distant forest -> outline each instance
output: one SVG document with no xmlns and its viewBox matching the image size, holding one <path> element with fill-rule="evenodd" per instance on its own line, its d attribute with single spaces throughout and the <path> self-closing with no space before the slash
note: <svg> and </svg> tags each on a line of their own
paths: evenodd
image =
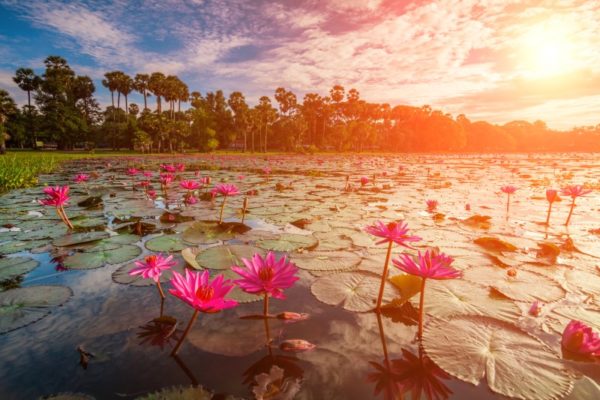
<svg viewBox="0 0 600 400">
<path fill-rule="evenodd" d="M 482 121 L 471 121 L 463 114 L 454 117 L 425 105 L 420 107 L 371 103 L 361 99 L 358 91 L 334 85 L 326 96 L 308 92 L 300 102 L 294 93 L 281 87 L 276 90 L 272 99 L 264 95 L 254 107 L 249 106 L 242 92 L 234 91 L 227 96 L 220 90 L 204 93 L 193 91 L 178 77 L 157 72 L 130 76 L 121 71 L 107 72 L 102 83 L 111 93 L 111 105 L 102 110 L 94 95 L 96 89 L 91 77 L 78 75 L 61 56 L 50 56 L 44 61 L 45 71 L 40 77 L 30 68 L 18 68 L 13 79 L 16 85 L 27 93 L 28 104 L 19 109 L 6 91 L 0 89 L 0 146 L 23 148 L 53 143 L 60 150 L 79 148 L 128 148 L 147 152 L 196 151 L 212 151 L 218 149 L 237 149 L 241 151 L 383 151 L 406 152 L 479 152 L 600 151 L 600 125 L 573 128 L 569 131 L 550 130 L 543 121 L 530 122 L 518 121 L 497 125 Z M 135 91 L 143 95 L 143 104 L 129 103 L 128 96 Z M 180 103 L 190 103 L 188 109 L 182 111 Z"/>
</svg>

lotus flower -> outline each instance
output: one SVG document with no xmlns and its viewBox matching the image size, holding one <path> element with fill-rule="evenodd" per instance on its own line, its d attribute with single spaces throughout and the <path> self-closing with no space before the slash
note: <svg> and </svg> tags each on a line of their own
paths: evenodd
<svg viewBox="0 0 600 400">
<path fill-rule="evenodd" d="M 427 250 L 424 254 L 419 251 L 417 259 L 405 254 L 401 254 L 398 260 L 393 260 L 393 264 L 401 270 L 409 274 L 421 277 L 422 279 L 419 314 L 419 337 L 422 337 L 423 325 L 424 301 L 425 284 L 427 279 L 432 279 L 441 280 L 459 278 L 463 274 L 451 267 L 453 258 L 435 250 Z"/>
<path fill-rule="evenodd" d="M 508 216 L 510 205 L 510 196 L 516 192 L 517 188 L 515 186 L 509 185 L 505 185 L 507 186 L 502 186 L 501 189 L 502 192 L 507 194 L 507 216 Z"/>
<path fill-rule="evenodd" d="M 188 194 L 190 195 L 186 195 L 184 199 L 184 203 L 187 205 L 192 205 L 197 203 L 198 201 L 198 199 L 192 194 Z"/>
<path fill-rule="evenodd" d="M 165 296 L 160 283 L 160 277 L 164 271 L 169 269 L 176 265 L 176 261 L 172 261 L 173 256 L 164 257 L 161 253 L 156 255 L 151 255 L 145 258 L 144 261 L 135 261 L 136 267 L 129 272 L 130 275 L 140 275 L 145 279 L 153 279 L 159 291 L 162 300 Z"/>
<path fill-rule="evenodd" d="M 561 344 L 564 351 L 565 350 L 570 354 L 588 359 L 595 359 L 600 360 L 600 335 L 592 330 L 592 328 L 579 321 L 571 320 L 563 332 Z"/>
<path fill-rule="evenodd" d="M 538 317 L 541 313 L 543 308 L 543 304 L 536 300 L 531 305 L 529 310 L 529 314 L 533 316 Z"/>
<path fill-rule="evenodd" d="M 130 168 L 128 169 L 127 170 L 127 174 L 131 176 L 134 176 L 138 174 L 139 172 L 139 170 L 135 168 Z"/>
<path fill-rule="evenodd" d="M 69 229 L 73 229 L 73 226 L 66 214 L 64 210 L 64 205 L 68 202 L 69 198 L 69 186 L 58 186 L 54 187 L 47 187 L 43 190 L 47 197 L 38 201 L 40 204 L 46 206 L 55 206 L 57 213 L 61 219 Z"/>
<path fill-rule="evenodd" d="M 369 179 L 368 178 L 363 176 L 363 177 L 360 178 L 360 182 L 361 186 L 362 187 L 368 184 L 369 183 Z"/>
<path fill-rule="evenodd" d="M 200 184 L 198 182 L 191 180 L 184 180 L 180 182 L 180 187 L 187 190 L 191 191 L 200 188 Z"/>
<path fill-rule="evenodd" d="M 241 258 L 246 268 L 235 266 L 230 268 L 243 278 L 234 281 L 243 291 L 253 294 L 260 294 L 264 296 L 264 317 L 268 316 L 268 300 L 269 296 L 280 299 L 286 299 L 283 290 L 292 287 L 295 282 L 299 279 L 296 275 L 298 268 L 292 263 L 287 261 L 285 256 L 276 261 L 274 252 L 268 252 L 264 259 L 260 254 L 256 254 L 250 259 Z"/>
<path fill-rule="evenodd" d="M 144 178 L 145 177 L 147 177 L 148 178 L 153 176 L 153 172 L 151 171 L 143 171 Z"/>
<path fill-rule="evenodd" d="M 426 203 L 428 212 L 433 212 L 437 209 L 438 203 L 438 201 L 436 200 L 427 200 Z"/>
<path fill-rule="evenodd" d="M 77 174 L 74 179 L 74 182 L 77 183 L 83 183 L 87 182 L 90 178 L 90 176 L 86 174 Z"/>
<path fill-rule="evenodd" d="M 570 209 L 565 225 L 568 226 L 575 206 L 575 201 L 577 197 L 584 196 L 591 193 L 592 189 L 586 189 L 581 185 L 569 185 L 561 190 L 561 194 L 565 196 L 570 196 L 572 199 L 572 201 Z"/>
<path fill-rule="evenodd" d="M 219 220 L 219 224 L 222 224 L 223 213 L 226 202 L 227 197 L 232 196 L 239 194 L 239 190 L 235 185 L 231 184 L 217 184 L 211 192 L 213 195 L 213 197 L 217 195 L 223 196 L 223 201 L 221 206 Z"/>
<path fill-rule="evenodd" d="M 185 270 L 185 277 L 174 271 L 171 281 L 173 288 L 169 290 L 171 294 L 187 303 L 189 305 L 194 308 L 194 312 L 180 340 L 172 351 L 172 355 L 176 354 L 195 321 L 199 312 L 208 313 L 216 313 L 222 310 L 237 306 L 238 302 L 224 297 L 235 287 L 228 280 L 224 280 L 223 275 L 217 275 L 211 282 L 208 270 L 192 272 Z"/>
<path fill-rule="evenodd" d="M 405 243 L 418 241 L 422 238 L 415 236 L 408 235 L 408 226 L 404 221 L 387 223 L 387 225 L 380 221 L 376 221 L 375 225 L 368 226 L 365 230 L 366 232 L 383 239 L 375 243 L 377 244 L 388 243 L 386 259 L 384 264 L 381 283 L 378 297 L 376 305 L 376 310 L 380 310 L 386 280 L 388 275 L 388 267 L 393 243 L 395 243 L 405 247 L 410 247 Z"/>
<path fill-rule="evenodd" d="M 552 206 L 555 201 L 560 200 L 557 190 L 551 189 L 547 189 L 546 192 L 546 198 L 549 203 L 547 214 L 547 218 L 545 224 L 545 225 L 549 225 L 549 223 L 551 212 Z"/>
<path fill-rule="evenodd" d="M 179 163 L 177 164 L 175 164 L 175 168 L 177 172 L 184 172 L 185 170 L 185 164 Z"/>
<path fill-rule="evenodd" d="M 161 183 L 161 185 L 166 186 L 173 182 L 174 178 L 174 177 L 172 174 L 168 173 L 162 173 L 161 175 L 160 173 L 159 179 Z"/>
<path fill-rule="evenodd" d="M 162 164 L 161 163 L 160 168 L 163 170 L 169 173 L 175 173 L 177 170 L 175 166 L 174 165 Z"/>
</svg>

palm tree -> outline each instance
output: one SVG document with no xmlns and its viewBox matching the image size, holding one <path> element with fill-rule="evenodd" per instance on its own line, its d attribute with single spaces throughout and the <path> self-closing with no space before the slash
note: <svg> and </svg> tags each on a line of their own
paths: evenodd
<svg viewBox="0 0 600 400">
<path fill-rule="evenodd" d="M 148 84 L 148 89 L 155 95 L 157 102 L 157 111 L 159 114 L 162 112 L 161 103 L 161 97 L 163 96 L 164 88 L 164 83 L 166 78 L 164 74 L 160 72 L 155 72 L 151 74 Z"/>
<path fill-rule="evenodd" d="M 134 81 L 134 89 L 138 92 L 143 95 L 144 101 L 144 110 L 148 108 L 147 105 L 147 97 L 151 95 L 148 93 L 150 76 L 147 74 L 136 74 Z"/>
<path fill-rule="evenodd" d="M 33 121 L 31 111 L 31 92 L 38 89 L 41 83 L 41 78 L 36 75 L 32 69 L 28 68 L 18 68 L 15 75 L 12 80 L 17 84 L 19 88 L 27 92 L 28 102 L 27 112 L 29 119 L 29 123 L 30 133 L 32 137 L 32 147 L 36 149 L 37 140 L 37 136 L 33 127 Z"/>
<path fill-rule="evenodd" d="M 189 99 L 189 95 L 190 97 L 188 86 L 182 81 L 180 81 L 180 83 L 178 93 L 178 112 L 181 112 L 181 102 L 187 102 Z"/>
<path fill-rule="evenodd" d="M 120 78 L 119 83 L 119 89 L 120 93 L 122 93 L 125 99 L 125 109 L 126 115 L 128 112 L 128 95 L 133 91 L 134 87 L 134 82 L 127 74 L 123 74 Z"/>
<path fill-rule="evenodd" d="M 116 73 L 118 72 L 116 71 L 111 71 L 113 72 L 109 72 L 105 73 L 105 79 L 102 80 L 102 85 L 105 87 L 110 91 L 111 95 L 111 99 L 113 110 L 115 106 L 114 99 L 114 93 L 117 89 L 118 85 Z"/>
</svg>

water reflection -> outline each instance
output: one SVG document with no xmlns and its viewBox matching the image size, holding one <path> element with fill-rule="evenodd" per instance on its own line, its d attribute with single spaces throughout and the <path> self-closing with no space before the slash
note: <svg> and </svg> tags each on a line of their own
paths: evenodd
<svg viewBox="0 0 600 400">
<path fill-rule="evenodd" d="M 243 374 L 243 384 L 247 386 L 258 400 L 277 399 L 293 399 L 300 389 L 302 383 L 304 372 L 299 364 L 300 360 L 294 357 L 282 354 L 277 354 L 274 348 L 269 323 L 269 318 L 264 318 L 265 338 L 266 355 L 261 358 L 247 368 Z"/>
<path fill-rule="evenodd" d="M 376 397 L 382 395 L 385 400 L 402 399 L 404 395 L 409 393 L 412 400 L 426 399 L 431 400 L 446 400 L 453 392 L 444 384 L 443 380 L 447 380 L 451 377 L 438 367 L 425 355 L 421 346 L 419 344 L 417 356 L 407 349 L 401 348 L 402 357 L 397 359 L 390 359 L 381 314 L 377 313 L 377 318 L 382 349 L 384 357 L 383 362 L 370 361 L 369 363 L 374 370 L 367 375 L 367 381 L 375 384 L 374 393 Z"/>
<path fill-rule="evenodd" d="M 166 347 L 171 347 L 178 342 L 182 331 L 177 329 L 178 324 L 175 318 L 168 316 L 162 316 L 162 306 L 161 308 L 161 316 L 157 317 L 146 324 L 140 327 L 137 336 L 140 341 L 140 345 L 158 346 L 162 351 Z"/>
</svg>

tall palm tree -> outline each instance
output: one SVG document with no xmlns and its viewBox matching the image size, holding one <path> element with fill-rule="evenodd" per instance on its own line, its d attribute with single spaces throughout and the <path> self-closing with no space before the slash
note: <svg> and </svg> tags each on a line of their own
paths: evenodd
<svg viewBox="0 0 600 400">
<path fill-rule="evenodd" d="M 178 112 L 181 112 L 181 102 L 187 102 L 190 96 L 188 86 L 182 81 L 180 81 L 178 93 Z"/>
<path fill-rule="evenodd" d="M 147 105 L 147 97 L 151 95 L 148 93 L 149 89 L 149 84 L 150 76 L 147 74 L 136 74 L 134 81 L 134 89 L 138 92 L 143 95 L 144 101 L 144 110 L 148 108 Z"/>
<path fill-rule="evenodd" d="M 27 92 L 28 102 L 27 112 L 29 119 L 29 124 L 30 134 L 32 138 L 32 147 L 36 149 L 37 139 L 37 135 L 33 126 L 33 117 L 31 113 L 31 92 L 38 89 L 41 83 L 41 78 L 35 74 L 33 70 L 29 68 L 18 68 L 15 75 L 12 80 L 17 84 L 19 88 Z"/>
<path fill-rule="evenodd" d="M 104 73 L 105 79 L 102 80 L 102 85 L 108 89 L 110 91 L 111 95 L 112 108 L 114 109 L 115 105 L 114 98 L 114 93 L 117 89 L 118 87 L 117 74 L 116 76 L 117 71 L 114 71 L 110 72 Z"/>
<path fill-rule="evenodd" d="M 155 95 L 157 103 L 157 112 L 159 115 L 162 111 L 161 102 L 161 97 L 163 96 L 164 88 L 164 83 L 166 78 L 164 74 L 160 72 L 155 72 L 151 74 L 148 84 L 148 89 Z"/>
<path fill-rule="evenodd" d="M 122 93 L 125 99 L 125 109 L 126 115 L 128 112 L 128 95 L 133 91 L 134 87 L 134 81 L 127 74 L 123 74 L 120 78 L 119 83 L 119 89 L 120 93 Z"/>
</svg>

